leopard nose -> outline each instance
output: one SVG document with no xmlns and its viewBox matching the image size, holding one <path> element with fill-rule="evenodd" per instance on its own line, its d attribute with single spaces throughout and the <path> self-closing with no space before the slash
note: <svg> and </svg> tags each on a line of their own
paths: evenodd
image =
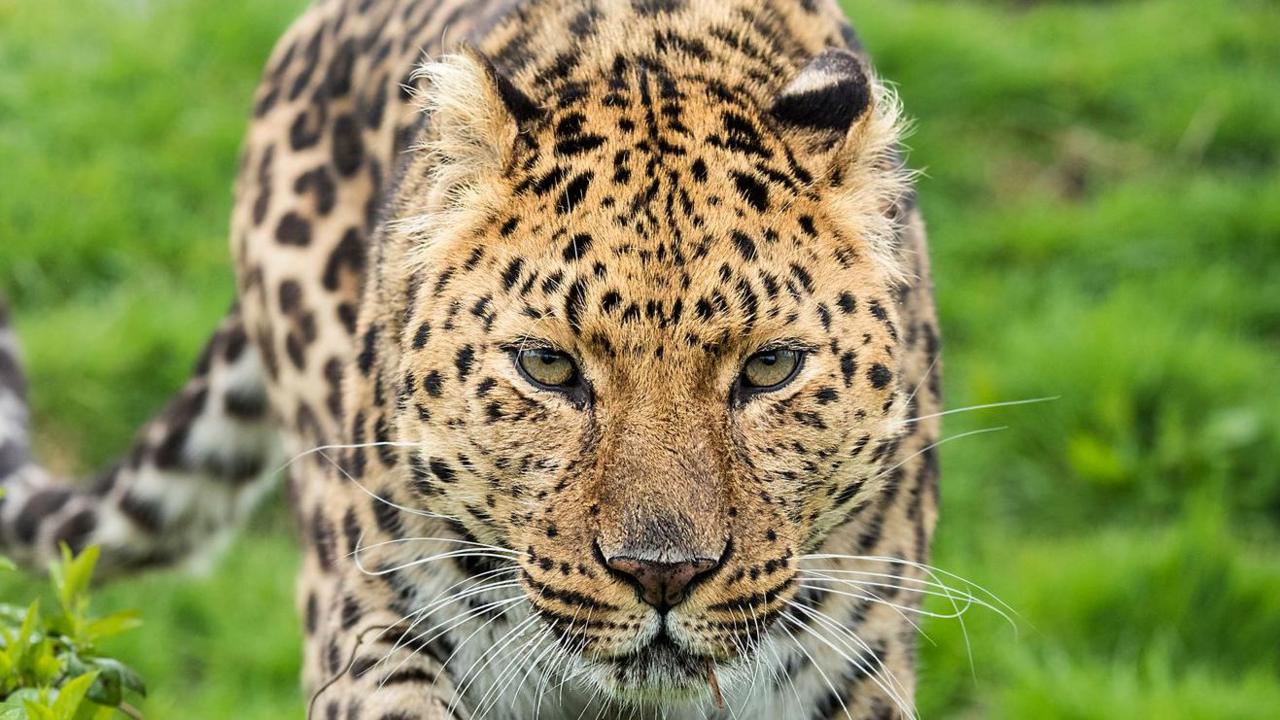
<svg viewBox="0 0 1280 720">
<path fill-rule="evenodd" d="M 694 580 L 705 576 L 719 566 L 720 561 L 716 559 L 698 558 L 673 562 L 651 561 L 622 556 L 606 558 L 606 565 L 636 585 L 643 600 L 650 605 L 664 612 L 677 605 L 685 599 L 689 586 Z"/>
</svg>

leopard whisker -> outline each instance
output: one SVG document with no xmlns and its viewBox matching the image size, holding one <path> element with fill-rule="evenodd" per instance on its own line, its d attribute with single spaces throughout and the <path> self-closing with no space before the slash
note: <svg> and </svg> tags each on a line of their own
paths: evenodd
<svg viewBox="0 0 1280 720">
<path fill-rule="evenodd" d="M 349 473 L 337 462 L 323 451 L 319 451 L 318 454 L 333 465 L 343 475 L 358 488 L 371 498 L 388 506 L 406 513 L 419 516 L 453 521 L 457 523 L 458 519 L 454 517 L 408 507 L 393 502 L 373 492 Z"/>
<path fill-rule="evenodd" d="M 458 616 L 442 622 L 418 635 L 410 641 L 405 642 L 403 634 L 398 640 L 396 646 L 389 650 L 379 661 L 376 665 L 380 667 L 390 662 L 393 655 L 411 643 L 415 646 L 409 654 L 387 670 L 379 684 L 379 690 L 384 685 L 386 681 L 417 655 L 421 647 L 426 646 L 465 623 L 472 617 L 500 608 L 509 606 L 520 598 L 509 598 L 504 600 L 495 601 L 467 611 Z M 444 625 L 449 625 L 430 637 L 426 637 L 429 633 Z"/>
<path fill-rule="evenodd" d="M 878 668 L 872 666 L 870 660 L 862 663 L 844 656 L 854 665 L 867 673 L 878 686 L 889 695 L 906 715 L 916 717 L 906 699 L 906 689 L 882 660 L 876 660 Z M 834 635 L 838 639 L 843 638 L 846 642 L 851 641 L 856 647 L 869 654 L 875 659 L 875 655 L 871 647 L 854 630 L 844 627 L 830 615 L 819 610 L 788 601 L 792 606 L 808 615 Z M 816 637 L 825 642 L 831 640 L 815 632 Z M 832 649 L 839 650 L 832 645 Z"/>
<path fill-rule="evenodd" d="M 858 555 L 849 555 L 829 553 L 818 553 L 798 556 L 797 561 L 802 562 L 813 560 L 844 560 L 858 562 L 876 562 L 902 565 L 920 570 L 930 575 L 938 588 L 959 592 L 939 580 L 939 575 L 953 579 L 981 593 L 1014 617 L 1020 617 L 1015 609 L 993 592 L 973 581 L 954 573 L 928 564 L 894 556 Z M 889 575 L 890 577 L 924 583 L 928 581 Z M 823 568 L 824 573 L 833 571 Z M 866 571 L 848 571 L 861 573 Z"/>
<path fill-rule="evenodd" d="M 905 407 L 911 407 L 911 403 L 931 376 L 941 356 L 940 354 L 935 354 L 925 371 L 922 375 L 920 380 L 912 391 L 908 396 L 902 406 Z"/>
<path fill-rule="evenodd" d="M 408 561 L 400 565 L 374 570 L 370 570 L 365 567 L 357 551 L 351 554 L 353 561 L 361 572 L 366 575 L 376 577 L 392 574 L 410 568 L 419 566 L 446 559 L 467 557 L 476 558 L 480 557 L 502 559 L 507 560 L 510 557 L 487 551 L 467 550 L 459 550 L 440 553 L 426 557 Z"/>
<path fill-rule="evenodd" d="M 928 445 L 906 457 L 897 463 L 876 473 L 865 479 L 862 483 L 868 483 L 883 477 L 903 466 L 915 458 L 936 448 L 954 441 L 974 436 L 1007 430 L 1008 426 L 997 426 L 955 434 L 941 439 Z M 833 514 L 845 513 L 847 509 L 846 505 L 839 505 L 824 512 L 823 517 L 827 517 Z"/>
<path fill-rule="evenodd" d="M 886 684 L 880 684 L 879 670 L 866 662 L 851 657 L 830 643 L 830 639 L 815 632 L 805 624 L 805 629 L 818 639 L 826 643 L 850 664 L 873 679 L 879 687 L 897 702 L 901 699 L 900 685 L 894 677 L 890 683 L 889 679 L 884 679 Z M 788 602 L 788 604 L 804 613 L 838 638 L 847 641 L 852 640 L 864 652 L 871 652 L 870 648 L 855 632 L 842 626 L 829 615 L 818 610 L 795 603 Z M 886 687 L 889 683 L 895 687 Z"/>
<path fill-rule="evenodd" d="M 507 553 L 517 558 L 521 556 L 520 552 L 489 544 L 452 538 L 420 536 L 418 537 L 411 537 L 397 538 L 367 545 L 363 545 L 347 554 L 349 558 L 361 549 L 369 550 L 384 546 L 414 542 L 421 542 L 436 541 L 482 548 L 495 552 Z"/>
<path fill-rule="evenodd" d="M 512 673 L 507 679 L 494 684 L 481 697 L 477 704 L 472 716 L 478 720 L 483 720 L 496 703 L 501 700 L 506 691 L 519 675 L 516 673 Z M 544 626 L 531 637 L 513 650 L 511 654 L 516 657 L 525 657 L 531 647 L 537 647 L 538 642 L 551 630 Z M 519 693 L 517 688 L 517 699 Z"/>
<path fill-rule="evenodd" d="M 881 660 L 877 660 L 879 667 L 872 667 L 870 662 L 862 662 L 851 657 L 830 638 L 816 632 L 805 623 L 800 623 L 801 627 L 838 654 L 849 663 L 867 674 L 874 683 L 892 699 L 905 716 L 918 720 L 918 716 L 904 697 L 905 689 L 894 675 Z M 825 613 L 788 600 L 787 605 L 806 614 L 838 639 L 852 640 L 862 651 L 876 657 L 871 648 L 854 632 L 841 626 L 838 622 Z M 789 619 L 794 623 L 799 621 L 788 614 Z"/>
<path fill-rule="evenodd" d="M 538 619 L 535 615 L 530 614 L 506 632 L 498 642 L 486 650 L 477 658 L 463 675 L 458 684 L 456 699 L 463 697 L 485 669 L 513 642 L 521 637 Z M 445 717 L 452 715 L 456 705 L 454 701 L 446 709 Z"/>
<path fill-rule="evenodd" d="M 988 403 L 952 409 L 916 417 L 900 421 L 903 425 L 919 422 L 930 419 L 979 410 L 1019 406 L 1044 403 L 1060 400 L 1063 396 L 1046 396 L 1021 400 Z"/>
<path fill-rule="evenodd" d="M 780 628 L 788 635 L 809 661 L 810 665 L 816 669 L 831 692 L 832 696 L 836 697 L 842 708 L 847 720 L 854 720 L 841 694 L 837 692 L 827 673 L 823 670 L 814 657 L 784 624 L 779 624 Z M 792 623 L 801 629 L 820 638 L 809 629 L 805 624 L 798 621 L 788 612 L 784 610 L 778 616 L 783 620 Z"/>
<path fill-rule="evenodd" d="M 882 588 L 925 596 L 952 598 L 959 596 L 966 605 L 976 605 L 988 607 L 994 612 L 1002 613 L 1002 611 L 971 594 L 954 588 L 945 587 L 941 590 L 937 590 L 896 584 L 891 582 L 884 582 L 838 577 L 829 571 L 823 570 L 800 570 L 796 573 L 807 580 L 822 582 L 833 582 L 846 584 L 862 588 Z"/>
<path fill-rule="evenodd" d="M 457 592 L 452 592 L 455 588 L 475 582 L 484 577 L 498 576 L 515 572 L 520 568 L 499 568 L 472 576 L 468 576 L 441 591 L 435 599 L 401 618 L 400 623 L 417 616 L 409 628 L 404 629 L 404 634 L 411 632 L 416 626 L 440 607 L 462 599 L 486 592 L 490 592 L 496 589 L 504 589 L 511 585 L 511 581 L 504 581 L 488 582 L 461 589 Z"/>
<path fill-rule="evenodd" d="M 775 643 L 769 643 L 768 648 L 774 658 L 775 662 L 773 666 L 773 675 L 776 682 L 780 676 L 786 680 L 791 690 L 796 703 L 797 710 L 801 710 L 805 707 L 805 703 L 801 699 L 799 691 L 791 674 L 784 672 L 787 663 L 782 657 L 777 648 Z"/>
<path fill-rule="evenodd" d="M 390 441 L 373 442 L 352 444 L 327 444 L 313 447 L 302 451 L 291 457 L 272 472 L 277 473 L 286 469 L 298 461 L 310 455 L 332 450 L 355 449 L 364 449 L 380 447 L 392 447 L 407 448 L 426 447 L 426 443 L 418 442 Z"/>
<path fill-rule="evenodd" d="M 1015 617 L 1018 612 L 989 590 L 963 577 L 930 565 L 902 558 L 879 556 L 854 556 L 826 553 L 801 556 L 798 561 L 810 559 L 838 559 L 858 561 L 884 562 L 912 567 L 922 571 L 939 584 L 948 597 L 953 609 L 957 611 L 959 607 L 954 597 L 959 591 L 941 582 L 939 575 L 945 575 L 981 592 L 999 604 Z M 965 621 L 961 614 L 956 618 L 962 633 L 971 670 L 976 680 L 976 665 L 974 660 L 972 646 Z M 1012 618 L 1004 616 L 1013 629 L 1016 637 L 1018 629 Z"/>
<path fill-rule="evenodd" d="M 921 626 L 906 614 L 910 613 L 940 619 L 956 619 L 959 614 L 941 614 L 890 602 L 873 594 L 844 591 L 825 587 L 802 584 L 798 587 L 815 591 L 851 598 L 885 606 L 894 610 L 918 632 L 923 633 Z M 967 610 L 961 609 L 960 615 Z"/>
<path fill-rule="evenodd" d="M 483 630 L 498 619 L 502 615 L 495 615 L 457 644 L 454 649 L 441 666 L 443 672 L 463 648 Z M 529 615 L 507 631 L 505 637 L 527 623 L 533 616 Z M 460 699 L 463 694 L 460 683 L 456 683 L 455 688 L 455 700 Z M 493 645 L 481 655 L 481 659 L 493 650 Z M 446 715 L 452 714 L 453 701 L 451 703 Z"/>
<path fill-rule="evenodd" d="M 870 588 L 883 588 L 925 596 L 940 597 L 952 599 L 956 596 L 960 597 L 964 607 L 959 613 L 965 612 L 971 606 L 983 607 L 993 612 L 1016 628 L 1016 625 L 1004 610 L 970 593 L 954 588 L 946 588 L 942 591 L 882 582 L 878 582 L 836 577 L 822 573 L 833 571 L 805 571 L 800 571 L 806 580 L 844 584 L 861 589 Z M 958 616 L 935 614 L 931 617 L 946 618 L 953 618 Z M 907 580 L 911 578 L 900 578 Z"/>
<path fill-rule="evenodd" d="M 932 644 L 936 644 L 917 622 L 908 615 L 909 612 L 915 614 L 930 614 L 914 607 L 894 603 L 879 595 L 873 590 L 866 590 L 858 586 L 849 585 L 862 592 L 837 591 L 827 587 L 806 585 L 802 582 L 800 587 L 818 592 L 825 592 L 885 606 L 892 609 L 906 622 L 910 625 L 923 637 Z M 817 578 L 808 578 L 813 581 Z"/>
<path fill-rule="evenodd" d="M 557 652 L 562 652 L 566 649 L 561 640 L 553 631 L 549 636 L 549 643 L 534 660 L 531 666 L 531 670 L 536 670 L 536 676 L 531 693 L 535 708 L 535 718 L 540 716 L 543 697 L 553 669 L 545 666 L 546 661 Z"/>
<path fill-rule="evenodd" d="M 506 608 L 524 599 L 522 595 L 493 601 L 469 610 L 440 622 L 409 639 L 405 639 L 426 616 L 415 621 L 410 627 L 405 629 L 395 644 L 378 663 L 380 665 L 390 660 L 391 656 L 402 648 L 410 645 L 419 646 L 427 645 L 464 624 L 472 618 L 497 609 L 503 609 L 503 613 L 496 614 L 494 620 L 505 612 Z M 390 670 L 388 674 L 392 674 L 415 655 L 419 651 L 415 649 L 411 654 Z M 450 599 L 450 604 L 464 598 L 460 597 Z M 426 615 L 433 614 L 439 607 Z M 494 589 L 487 587 L 486 592 Z M 432 632 L 436 633 L 428 637 Z"/>
</svg>

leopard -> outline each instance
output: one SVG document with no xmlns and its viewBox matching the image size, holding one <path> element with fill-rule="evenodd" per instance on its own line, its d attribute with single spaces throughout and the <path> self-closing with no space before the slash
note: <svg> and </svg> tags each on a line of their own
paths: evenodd
<svg viewBox="0 0 1280 720">
<path fill-rule="evenodd" d="M 31 566 L 93 544 L 107 577 L 199 559 L 218 549 L 282 478 L 303 550 L 295 597 L 304 637 L 300 702 L 310 718 L 392 720 L 536 718 L 916 718 L 918 628 L 912 618 L 934 582 L 928 561 L 939 504 L 940 340 L 924 226 L 903 144 L 905 113 L 834 0 L 316 0 L 277 42 L 255 93 L 236 177 L 229 237 L 237 296 L 183 385 L 108 469 L 77 481 L 46 469 L 32 450 L 26 379 L 8 312 L 0 312 L 0 550 Z"/>
</svg>

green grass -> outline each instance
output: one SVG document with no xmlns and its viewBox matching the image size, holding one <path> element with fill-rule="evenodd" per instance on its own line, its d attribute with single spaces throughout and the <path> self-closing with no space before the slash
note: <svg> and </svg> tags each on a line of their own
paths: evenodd
<svg viewBox="0 0 1280 720">
<path fill-rule="evenodd" d="M 944 449 L 943 516 L 934 562 L 989 587 L 1020 612 L 1019 633 L 980 611 L 965 616 L 973 667 L 958 623 L 932 620 L 923 652 L 921 704 L 926 717 L 1063 718 L 1267 718 L 1280 706 L 1280 408 L 1274 382 L 1280 363 L 1280 104 L 1274 77 L 1280 64 L 1280 8 L 1268 0 L 1085 2 L 848 0 L 847 5 L 882 72 L 895 81 L 919 129 L 911 139 L 913 164 L 929 170 L 919 189 L 930 226 L 945 341 L 948 406 L 1057 395 L 1053 403 L 949 417 L 948 434 L 1003 424 L 1010 429 L 953 443 Z M 206 332 L 232 298 L 225 235 L 235 157 L 256 74 L 273 41 L 299 4 L 229 0 L 0 2 L 0 282 L 12 298 L 31 362 L 40 445 L 62 467 L 84 469 L 106 459 L 182 379 Z M 160 574 L 106 588 L 102 608 L 138 607 L 148 624 L 112 649 L 139 666 L 155 691 L 145 707 L 153 718 L 299 718 L 297 630 L 290 590 L 297 556 L 280 510 L 266 510 L 208 579 Z M 32 585 L 5 580 L 0 593 L 28 594 Z"/>
</svg>

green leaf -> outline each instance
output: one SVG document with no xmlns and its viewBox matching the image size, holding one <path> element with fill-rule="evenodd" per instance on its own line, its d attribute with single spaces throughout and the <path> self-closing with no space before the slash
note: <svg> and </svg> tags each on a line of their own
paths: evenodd
<svg viewBox="0 0 1280 720">
<path fill-rule="evenodd" d="M 14 651 L 13 662 L 20 670 L 26 665 L 29 651 L 38 641 L 36 634 L 36 628 L 39 623 L 39 599 L 31 603 L 24 616 L 18 633 L 13 639 Z"/>
<path fill-rule="evenodd" d="M 96 672 L 78 676 L 63 684 L 59 690 L 52 708 L 55 715 L 61 720 L 71 720 L 83 703 L 90 688 L 94 683 L 97 676 Z"/>
<path fill-rule="evenodd" d="M 23 706 L 29 720 L 60 720 L 50 707 L 41 703 L 35 702 L 28 700 L 23 700 Z"/>
<path fill-rule="evenodd" d="M 83 640 L 90 642 L 95 642 L 102 639 L 114 636 L 141 626 L 142 623 L 136 612 L 123 611 L 89 621 L 82 630 Z"/>
<path fill-rule="evenodd" d="M 26 702 L 43 704 L 43 697 L 40 691 L 33 688 L 24 688 L 11 693 L 0 705 L 0 720 L 28 720 L 28 715 L 26 709 Z"/>
<path fill-rule="evenodd" d="M 60 572 L 54 577 L 63 611 L 70 615 L 78 614 L 83 608 L 83 604 L 100 552 L 98 546 L 90 546 L 82 551 L 78 556 L 73 557 L 68 546 L 64 542 L 61 547 L 63 559 Z"/>
<path fill-rule="evenodd" d="M 146 689 L 145 684 L 140 675 L 129 666 L 117 660 L 110 658 L 95 658 L 89 663 L 100 672 L 101 678 L 110 676 L 117 679 L 124 688 L 141 696 L 146 697 Z M 118 700 L 115 704 L 119 705 Z"/>
</svg>

